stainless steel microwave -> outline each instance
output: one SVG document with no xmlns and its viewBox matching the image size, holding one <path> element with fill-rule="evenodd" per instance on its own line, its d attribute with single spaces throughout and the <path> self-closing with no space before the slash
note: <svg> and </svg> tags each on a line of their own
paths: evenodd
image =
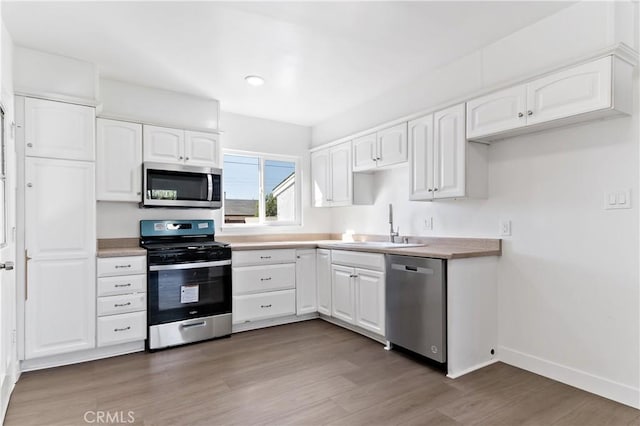
<svg viewBox="0 0 640 426">
<path fill-rule="evenodd" d="M 201 208 L 218 209 L 222 207 L 222 170 L 217 168 L 199 167 L 183 165 L 145 162 L 143 166 L 143 200 L 140 206 L 147 207 Z"/>
</svg>

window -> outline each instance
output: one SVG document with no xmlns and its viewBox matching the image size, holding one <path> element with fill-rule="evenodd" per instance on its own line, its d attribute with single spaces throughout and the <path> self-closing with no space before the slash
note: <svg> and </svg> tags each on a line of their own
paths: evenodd
<svg viewBox="0 0 640 426">
<path fill-rule="evenodd" d="M 285 157 L 260 154 L 228 151 L 224 153 L 223 168 L 224 214 L 224 222 L 226 226 L 241 225 L 291 225 L 300 224 L 300 200 L 299 159 L 292 157 Z"/>
</svg>

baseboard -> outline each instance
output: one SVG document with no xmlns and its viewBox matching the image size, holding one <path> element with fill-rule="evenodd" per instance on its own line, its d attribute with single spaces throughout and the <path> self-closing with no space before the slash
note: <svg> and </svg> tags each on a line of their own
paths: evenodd
<svg viewBox="0 0 640 426">
<path fill-rule="evenodd" d="M 632 407 L 640 409 L 640 389 L 610 380 L 593 374 L 556 363 L 537 357 L 512 349 L 500 346 L 498 353 L 501 362 L 526 370 L 598 395 Z"/>
<path fill-rule="evenodd" d="M 7 380 L 3 381 L 0 387 L 0 401 L 2 401 L 2 405 L 0 408 L 0 425 L 3 425 L 8 407 L 11 394 L 15 386 L 15 382 L 11 376 L 7 376 Z"/>
<path fill-rule="evenodd" d="M 144 340 L 132 342 L 70 353 L 55 355 L 27 360 L 20 361 L 20 368 L 22 372 L 31 371 L 73 364 L 91 361 L 106 358 L 144 351 Z"/>
<path fill-rule="evenodd" d="M 379 342 L 383 344 L 387 344 L 384 336 L 381 336 L 359 327 L 348 323 L 339 319 L 323 314 L 319 314 L 320 319 L 349 330 L 365 336 L 371 339 Z"/>
<path fill-rule="evenodd" d="M 473 366 L 458 372 L 453 373 L 448 373 L 447 376 L 448 377 L 452 379 L 455 379 L 472 372 L 477 370 L 488 366 L 498 362 L 500 361 L 500 360 L 496 358 Z"/>
<path fill-rule="evenodd" d="M 282 325 L 319 318 L 317 312 L 307 314 L 299 315 L 291 315 L 263 320 L 247 322 L 233 325 L 232 328 L 232 333 L 236 333 L 264 328 L 268 327 Z"/>
</svg>

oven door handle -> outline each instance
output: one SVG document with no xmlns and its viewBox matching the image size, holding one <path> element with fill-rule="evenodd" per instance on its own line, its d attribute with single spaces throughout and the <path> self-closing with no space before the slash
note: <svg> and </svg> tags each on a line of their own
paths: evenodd
<svg viewBox="0 0 640 426">
<path fill-rule="evenodd" d="M 189 269 L 193 269 L 222 266 L 231 265 L 231 260 L 226 260 L 222 261 L 202 262 L 180 264 L 162 265 L 149 265 L 149 271 L 178 270 Z"/>
</svg>

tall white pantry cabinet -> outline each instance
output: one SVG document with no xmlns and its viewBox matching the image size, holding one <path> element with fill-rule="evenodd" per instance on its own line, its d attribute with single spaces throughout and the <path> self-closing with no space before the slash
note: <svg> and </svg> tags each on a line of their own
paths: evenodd
<svg viewBox="0 0 640 426">
<path fill-rule="evenodd" d="M 18 96 L 16 100 L 17 142 L 24 147 L 24 175 L 22 180 L 24 195 L 24 214 L 23 227 L 25 236 L 24 257 L 25 267 L 24 298 L 24 360 L 95 348 L 95 266 L 96 244 L 95 149 L 95 109 L 92 107 Z"/>
</svg>

